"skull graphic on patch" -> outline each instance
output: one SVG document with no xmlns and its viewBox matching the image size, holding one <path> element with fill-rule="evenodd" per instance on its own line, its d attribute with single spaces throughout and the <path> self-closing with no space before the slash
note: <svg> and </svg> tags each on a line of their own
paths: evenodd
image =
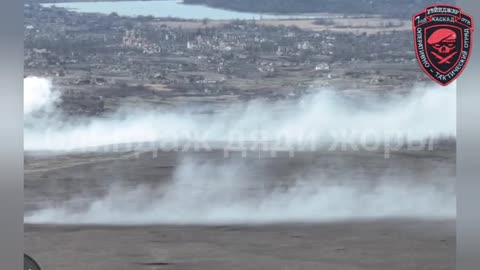
<svg viewBox="0 0 480 270">
<path fill-rule="evenodd" d="M 433 80 L 442 85 L 447 85 L 456 79 L 465 68 L 471 53 L 473 26 L 473 19 L 469 16 L 463 13 L 460 8 L 448 5 L 428 6 L 424 11 L 413 16 L 413 27 L 415 38 L 415 47 L 417 58 L 422 68 Z"/>
</svg>

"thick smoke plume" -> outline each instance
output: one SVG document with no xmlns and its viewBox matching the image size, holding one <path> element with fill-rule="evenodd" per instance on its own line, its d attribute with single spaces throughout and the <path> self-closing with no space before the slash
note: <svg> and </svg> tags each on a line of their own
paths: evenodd
<svg viewBox="0 0 480 270">
<path fill-rule="evenodd" d="M 188 141 L 196 141 L 225 144 L 244 141 L 262 141 L 287 145 L 311 145 L 334 141 L 383 141 L 392 139 L 423 140 L 435 137 L 456 137 L 456 97 L 455 86 L 445 87 L 419 87 L 406 96 L 391 94 L 381 99 L 372 95 L 361 98 L 348 97 L 327 89 L 320 90 L 297 101 L 270 102 L 264 101 L 253 101 L 246 104 L 238 104 L 209 113 L 198 113 L 198 108 L 187 108 L 169 111 L 159 111 L 124 108 L 109 116 L 102 118 L 94 118 L 86 121 L 65 123 L 50 114 L 35 118 L 31 114 L 41 109 L 51 110 L 51 106 L 58 97 L 47 80 L 36 78 L 26 78 L 25 83 L 25 114 L 26 122 L 24 146 L 26 150 L 72 150 L 86 148 L 92 148 L 108 145 L 131 144 L 147 142 L 157 142 L 156 146 L 160 148 Z"/>
<path fill-rule="evenodd" d="M 186 159 L 178 166 L 171 182 L 165 186 L 153 189 L 146 186 L 140 186 L 136 188 L 116 187 L 110 189 L 108 194 L 102 198 L 84 198 L 54 207 L 39 210 L 29 214 L 25 218 L 26 223 L 73 224 L 114 224 L 118 225 L 153 224 L 255 224 L 297 222 L 330 222 L 361 219 L 392 218 L 448 219 L 455 217 L 456 209 L 454 182 L 443 174 L 432 175 L 430 180 L 421 179 L 415 175 L 385 176 L 372 182 L 366 174 L 364 180 L 356 181 L 347 175 L 332 179 L 315 173 L 305 174 L 301 177 L 287 179 L 287 186 L 275 185 L 276 180 L 269 182 L 272 172 L 264 171 L 249 174 L 249 168 L 235 162 L 220 164 L 193 159 Z"/>
<path fill-rule="evenodd" d="M 55 205 L 28 213 L 24 216 L 27 223 L 96 224 L 252 224 L 282 222 L 324 222 L 354 219 L 387 218 L 455 218 L 455 195 L 453 178 L 433 168 L 430 176 L 418 176 L 413 173 L 387 174 L 374 182 L 368 174 L 359 175 L 346 165 L 338 176 L 324 176 L 312 167 L 298 176 L 289 175 L 281 181 L 284 185 L 279 185 L 274 173 L 267 170 L 254 171 L 237 160 L 222 159 L 220 165 L 212 160 L 187 159 L 179 160 L 172 178 L 164 184 L 154 188 L 141 185 L 127 188 L 115 183 L 104 197 L 83 197 L 61 205 Z M 355 141 L 368 134 L 371 141 L 376 135 L 384 140 L 390 136 L 412 140 L 421 140 L 433 137 L 455 137 L 456 115 L 455 87 L 418 87 L 406 96 L 390 94 L 383 98 L 367 95 L 362 98 L 350 97 L 324 88 L 300 100 L 279 102 L 253 101 L 206 113 L 199 113 L 197 108 L 168 111 L 159 111 L 124 108 L 109 116 L 65 123 L 59 120 L 62 112 L 54 106 L 59 96 L 46 79 L 26 78 L 25 83 L 25 150 L 70 150 L 116 144 L 147 142 L 159 142 L 159 145 L 200 140 L 214 144 L 227 144 L 233 140 L 279 142 L 322 143 L 334 140 Z M 341 130 L 359 131 L 344 137 Z"/>
<path fill-rule="evenodd" d="M 50 112 L 54 110 L 54 105 L 58 100 L 59 96 L 58 92 L 53 91 L 51 82 L 47 79 L 36 77 L 28 77 L 24 79 L 24 116 L 31 116 L 36 113 L 41 112 Z"/>
</svg>

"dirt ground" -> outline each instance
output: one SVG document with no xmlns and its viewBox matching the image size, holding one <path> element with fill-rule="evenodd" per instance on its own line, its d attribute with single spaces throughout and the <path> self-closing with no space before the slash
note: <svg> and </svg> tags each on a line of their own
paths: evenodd
<svg viewBox="0 0 480 270">
<path fill-rule="evenodd" d="M 44 269 L 94 270 L 113 269 L 143 269 L 147 270 L 162 269 L 243 269 L 287 270 L 307 269 L 351 270 L 355 269 L 382 270 L 386 269 L 399 270 L 409 269 L 422 270 L 433 269 L 440 270 L 455 269 L 455 223 L 451 221 L 426 221 L 384 220 L 380 221 L 328 224 L 299 224 L 295 225 L 191 227 L 187 226 L 105 227 L 52 226 L 26 226 L 25 243 L 26 251 L 35 256 Z"/>
<path fill-rule="evenodd" d="M 351 270 L 355 269 L 386 270 L 455 269 L 455 219 L 401 218 L 378 218 L 378 219 L 323 222 L 278 223 L 258 225 L 137 225 L 133 226 L 91 225 L 65 225 L 25 224 L 25 251 L 37 259 L 44 269 L 73 270 L 140 269 L 152 270 L 161 269 L 242 269 L 288 270 L 307 269 Z M 196 153 L 183 153 L 161 152 L 155 157 L 150 153 L 138 155 L 132 152 L 118 153 L 72 153 L 66 154 L 26 153 L 25 166 L 25 208 L 26 213 L 45 207 L 49 203 L 55 202 L 60 206 L 72 198 L 81 196 L 90 201 L 103 196 L 112 184 L 120 182 L 124 185 L 133 188 L 139 185 L 146 185 L 155 188 L 170 180 L 184 155 L 220 165 L 226 162 L 221 151 Z M 433 181 L 448 181 L 454 185 L 455 165 L 455 150 L 448 148 L 431 152 L 397 152 L 389 159 L 385 159 L 382 153 L 368 152 L 330 152 L 298 153 L 292 158 L 285 154 L 274 158 L 264 156 L 260 153 L 251 153 L 247 158 L 231 157 L 235 161 L 251 168 L 245 175 L 273 185 L 288 185 L 294 175 L 307 171 L 318 173 L 334 178 L 349 175 L 352 181 L 369 181 L 373 183 L 386 175 L 393 176 L 415 183 Z"/>
<path fill-rule="evenodd" d="M 315 19 L 264 19 L 256 21 L 256 24 L 272 26 L 294 26 L 304 30 L 315 31 L 319 32 L 324 31 L 342 32 L 349 33 L 359 34 L 363 33 L 372 34 L 396 31 L 409 31 L 411 28 L 410 21 L 395 19 L 373 18 L 331 18 L 331 25 L 325 25 L 315 24 Z M 216 27 L 233 22 L 230 20 L 211 20 L 206 23 L 201 21 L 162 21 L 157 24 L 173 27 L 181 27 L 187 29 L 196 29 L 210 27 Z M 389 24 L 393 25 L 390 27 L 383 27 Z M 334 16 L 331 14 L 325 14 L 326 16 Z"/>
</svg>

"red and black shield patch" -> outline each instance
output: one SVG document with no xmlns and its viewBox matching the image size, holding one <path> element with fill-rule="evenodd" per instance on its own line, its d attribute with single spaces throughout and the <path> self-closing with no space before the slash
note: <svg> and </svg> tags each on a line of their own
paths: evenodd
<svg viewBox="0 0 480 270">
<path fill-rule="evenodd" d="M 474 24 L 472 17 L 462 12 L 460 8 L 449 5 L 436 5 L 429 6 L 423 11 L 413 16 L 413 26 L 415 41 L 415 49 L 418 61 L 423 70 L 435 81 L 444 86 L 448 85 L 456 79 L 462 72 L 465 68 L 470 57 L 472 45 L 472 36 Z"/>
</svg>

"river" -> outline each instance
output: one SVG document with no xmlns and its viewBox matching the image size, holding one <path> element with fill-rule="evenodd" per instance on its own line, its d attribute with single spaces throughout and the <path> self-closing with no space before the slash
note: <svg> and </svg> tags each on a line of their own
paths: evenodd
<svg viewBox="0 0 480 270">
<path fill-rule="evenodd" d="M 333 17 L 332 15 L 320 14 L 302 14 L 288 15 L 266 14 L 257 13 L 239 12 L 209 7 L 201 5 L 189 5 L 185 4 L 181 1 L 175 0 L 164 0 L 162 1 L 144 1 L 96 2 L 75 2 L 65 3 L 43 4 L 43 6 L 53 6 L 66 8 L 70 10 L 81 12 L 91 12 L 109 14 L 113 12 L 123 16 L 146 16 L 151 15 L 155 17 L 174 17 L 184 19 L 203 19 L 207 18 L 213 20 L 224 20 L 239 19 L 243 20 L 256 19 L 282 19 L 305 18 Z"/>
</svg>

